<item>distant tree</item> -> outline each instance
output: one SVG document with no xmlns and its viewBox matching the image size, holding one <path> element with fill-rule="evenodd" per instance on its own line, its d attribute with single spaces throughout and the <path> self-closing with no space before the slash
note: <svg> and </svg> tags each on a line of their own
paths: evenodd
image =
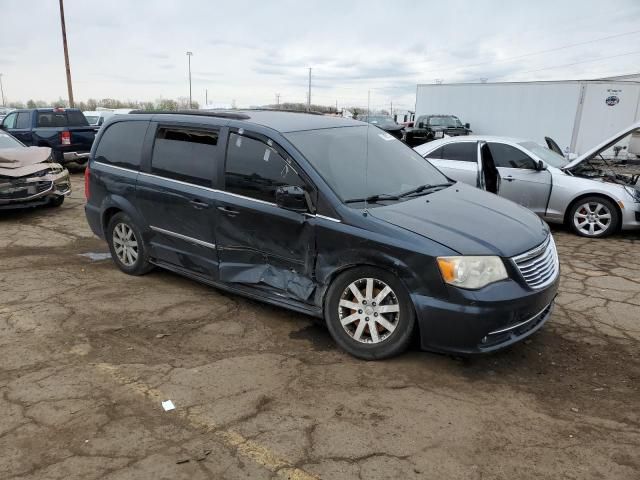
<svg viewBox="0 0 640 480">
<path fill-rule="evenodd" d="M 16 102 L 9 102 L 8 106 L 9 108 L 20 109 L 25 107 L 24 103 L 20 101 Z"/>
<path fill-rule="evenodd" d="M 179 103 L 174 100 L 170 99 L 159 99 L 156 103 L 158 111 L 159 110 L 161 110 L 174 111 L 178 109 L 178 104 Z"/>
<path fill-rule="evenodd" d="M 61 97 L 59 97 L 57 101 L 56 99 L 53 103 L 52 101 L 52 106 L 55 108 L 68 108 L 69 105 L 67 100 L 66 100 Z"/>
<path fill-rule="evenodd" d="M 87 111 L 95 111 L 98 105 L 96 100 L 89 98 L 86 103 Z"/>
<path fill-rule="evenodd" d="M 154 110 L 155 108 L 155 104 L 152 102 L 143 102 L 140 104 L 140 108 L 144 110 Z"/>
<path fill-rule="evenodd" d="M 32 109 L 38 108 L 36 103 L 33 99 L 29 99 L 26 104 L 27 108 Z"/>
</svg>

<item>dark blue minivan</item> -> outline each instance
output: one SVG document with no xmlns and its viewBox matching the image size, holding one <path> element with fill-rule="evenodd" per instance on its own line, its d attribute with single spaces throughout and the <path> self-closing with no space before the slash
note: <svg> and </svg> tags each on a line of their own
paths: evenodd
<svg viewBox="0 0 640 480">
<path fill-rule="evenodd" d="M 527 209 L 497 196 L 450 180 L 406 145 L 375 126 L 349 119 L 318 115 L 273 111 L 189 112 L 142 112 L 110 118 L 97 136 L 86 172 L 86 215 L 93 232 L 108 242 L 115 264 L 126 273 L 140 276 L 157 265 L 212 286 L 325 319 L 334 340 L 348 352 L 362 359 L 382 359 L 404 351 L 415 333 L 424 349 L 463 354 L 490 352 L 508 346 L 534 333 L 549 318 L 558 286 L 559 264 L 554 242 L 546 224 Z"/>
</svg>

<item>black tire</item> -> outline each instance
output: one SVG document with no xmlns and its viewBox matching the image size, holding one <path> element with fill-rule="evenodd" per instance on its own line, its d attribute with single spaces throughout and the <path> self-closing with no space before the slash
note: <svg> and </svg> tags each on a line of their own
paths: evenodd
<svg viewBox="0 0 640 480">
<path fill-rule="evenodd" d="M 60 195 L 50 199 L 48 205 L 51 207 L 60 207 L 64 203 L 65 197 L 66 196 Z"/>
<path fill-rule="evenodd" d="M 406 289 L 396 276 L 384 270 L 372 267 L 356 267 L 337 276 L 330 286 L 327 293 L 324 310 L 324 317 L 331 335 L 340 347 L 355 357 L 366 360 L 378 360 L 398 355 L 406 350 L 410 342 L 415 324 L 415 314 L 412 302 Z M 364 281 L 366 294 L 366 279 L 375 279 L 372 299 L 383 289 L 382 285 L 386 284 L 391 290 L 376 307 L 380 309 L 394 305 L 399 307 L 398 315 L 351 309 L 339 306 L 342 299 L 349 303 L 349 298 L 342 298 L 350 293 L 347 290 L 351 284 Z M 363 315 L 362 319 L 354 320 L 344 327 L 341 322 L 341 315 L 344 320 L 349 316 Z M 381 319 L 394 324 L 396 328 L 390 332 L 377 322 Z M 380 339 L 377 343 L 365 343 L 365 341 L 373 341 L 371 325 L 375 327 L 376 331 L 375 335 Z M 363 341 L 356 340 L 358 328 L 363 320 L 365 322 L 360 331 L 360 337 L 365 336 Z M 370 300 L 366 306 L 374 307 Z M 374 319 L 371 314 L 379 318 Z M 355 330 L 350 333 L 346 330 Z M 376 286 L 381 290 L 375 290 Z"/>
<path fill-rule="evenodd" d="M 589 238 L 602 238 L 608 236 L 617 231 L 620 225 L 620 215 L 616 206 L 612 201 L 606 198 L 598 196 L 592 196 L 579 199 L 573 203 L 568 215 L 567 222 L 572 231 L 578 235 Z M 603 206 L 595 217 L 588 217 L 595 213 L 590 210 L 597 210 L 599 205 Z M 584 218 L 576 218 L 578 215 L 585 215 L 583 224 L 578 223 Z M 610 218 L 604 218 L 603 213 L 610 215 Z M 593 227 L 588 223 L 592 220 L 599 223 L 592 223 Z M 606 228 L 602 228 L 602 223 L 606 224 Z M 584 206 L 590 204 L 589 210 Z"/>
<path fill-rule="evenodd" d="M 122 212 L 117 212 L 109 221 L 106 234 L 109 247 L 113 261 L 121 271 L 130 275 L 142 275 L 147 273 L 154 268 L 149 261 L 148 249 L 143 239 L 142 233 L 138 227 L 126 213 Z M 132 237 L 136 243 L 136 255 L 134 260 L 132 255 L 123 254 L 120 248 L 117 252 L 115 244 L 122 244 L 118 241 L 123 237 L 119 232 L 127 232 L 132 231 Z M 118 232 L 114 233 L 117 226 Z M 120 256 L 124 255 L 124 261 Z"/>
</svg>

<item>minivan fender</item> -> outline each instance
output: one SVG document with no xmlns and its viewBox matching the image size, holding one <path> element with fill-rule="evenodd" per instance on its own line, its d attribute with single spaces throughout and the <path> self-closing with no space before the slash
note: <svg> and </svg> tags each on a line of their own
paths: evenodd
<svg viewBox="0 0 640 480">
<path fill-rule="evenodd" d="M 144 218 L 131 202 L 123 196 L 117 195 L 109 195 L 103 199 L 100 209 L 102 213 L 101 222 L 103 236 L 106 238 L 106 229 L 111 218 L 117 213 L 121 211 L 128 215 L 142 231 L 144 236 L 149 230 L 148 226 Z"/>
</svg>

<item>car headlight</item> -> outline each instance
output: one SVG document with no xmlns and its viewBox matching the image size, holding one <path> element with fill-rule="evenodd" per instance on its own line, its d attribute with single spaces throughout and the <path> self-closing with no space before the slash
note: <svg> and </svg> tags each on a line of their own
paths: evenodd
<svg viewBox="0 0 640 480">
<path fill-rule="evenodd" d="M 445 282 L 458 287 L 469 289 L 478 289 L 495 282 L 508 278 L 504 264 L 501 258 L 496 256 L 449 256 L 447 257 L 438 257 L 437 260 L 442 277 Z"/>
<path fill-rule="evenodd" d="M 640 202 L 640 191 L 630 186 L 624 186 L 624 188 L 630 196 L 631 195 L 635 202 Z"/>
</svg>

